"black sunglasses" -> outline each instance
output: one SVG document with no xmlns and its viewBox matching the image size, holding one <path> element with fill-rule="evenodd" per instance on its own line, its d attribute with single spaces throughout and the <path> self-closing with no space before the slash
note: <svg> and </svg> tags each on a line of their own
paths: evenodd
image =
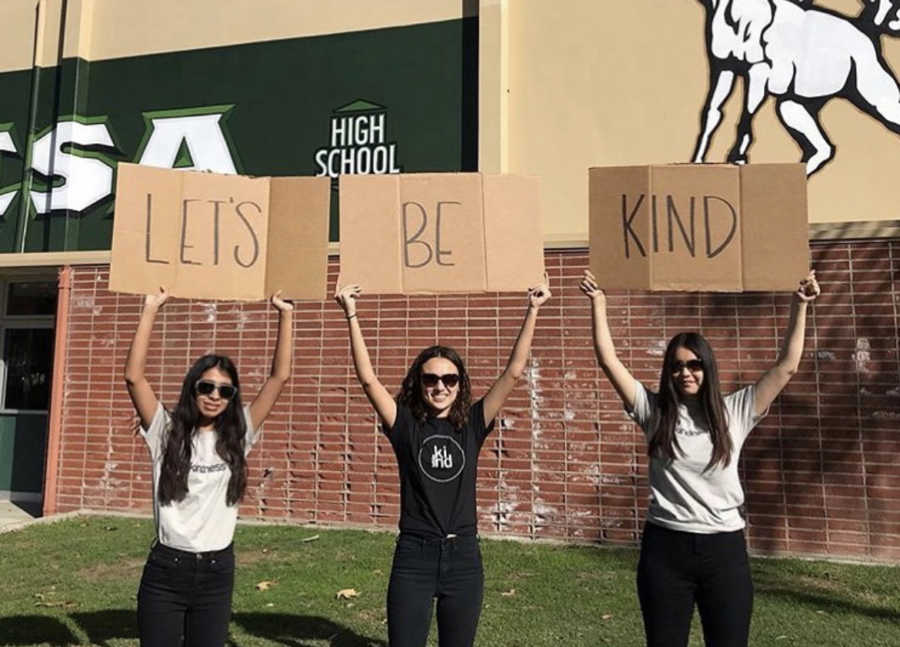
<svg viewBox="0 0 900 647">
<path fill-rule="evenodd" d="M 431 373 L 423 373 L 421 376 L 421 381 L 424 386 L 430 388 L 436 386 L 439 381 L 448 389 L 453 388 L 459 383 L 460 376 L 454 373 L 442 375 L 439 375 Z"/>
<path fill-rule="evenodd" d="M 686 367 L 691 372 L 697 372 L 702 371 L 704 367 L 702 359 L 692 359 L 687 361 L 674 361 L 671 366 L 673 373 L 679 373 Z"/>
<path fill-rule="evenodd" d="M 209 380 L 198 380 L 195 385 L 195 390 L 197 394 L 206 396 L 211 395 L 213 391 L 218 390 L 219 396 L 226 400 L 232 399 L 238 390 L 234 385 L 225 383 L 220 384 Z"/>
</svg>

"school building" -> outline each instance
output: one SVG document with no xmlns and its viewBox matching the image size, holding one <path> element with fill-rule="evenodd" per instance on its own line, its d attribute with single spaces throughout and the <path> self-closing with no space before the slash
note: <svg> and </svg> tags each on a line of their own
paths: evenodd
<svg viewBox="0 0 900 647">
<path fill-rule="evenodd" d="M 810 311 L 802 368 L 749 439 L 740 458 L 751 550 L 900 562 L 900 341 L 900 247 L 895 176 L 900 164 L 897 76 L 900 71 L 900 39 L 852 0 L 817 0 L 815 10 L 830 13 L 854 42 L 830 40 L 837 52 L 869 42 L 871 54 L 849 78 L 838 57 L 792 51 L 788 67 L 765 51 L 757 16 L 747 17 L 747 37 L 720 48 L 728 34 L 706 3 L 693 1 L 393 0 L 389 1 L 203 0 L 5 0 L 0 12 L 0 497 L 37 507 L 43 515 L 79 510 L 151 513 L 150 464 L 121 376 L 143 298 L 107 290 L 118 162 L 257 175 L 472 171 L 540 176 L 545 257 L 554 297 L 541 311 L 529 368 L 481 453 L 478 507 L 483 534 L 633 545 L 638 539 L 648 498 L 645 442 L 595 363 L 588 303 L 576 285 L 588 261 L 588 167 L 673 162 L 808 162 L 809 246 L 824 292 Z M 247 519 L 385 528 L 396 526 L 400 496 L 394 457 L 353 374 L 344 318 L 333 301 L 297 303 L 294 373 L 250 458 L 250 485 L 240 515 Z M 713 341 L 728 390 L 755 380 L 777 355 L 789 308 L 789 293 L 630 292 L 609 285 L 611 326 L 624 362 L 648 385 L 655 385 L 666 340 L 681 329 L 698 329 Z M 476 396 L 486 390 L 505 364 L 525 309 L 525 294 L 362 297 L 359 315 L 380 379 L 394 390 L 420 348 L 438 342 L 456 347 L 467 360 Z M 160 399 L 173 405 L 185 371 L 195 357 L 213 349 L 235 357 L 246 394 L 255 393 L 268 371 L 278 318 L 269 304 L 174 299 L 160 311 L 147 369 Z M 332 192 L 330 290 L 338 274 L 337 184 Z"/>
</svg>

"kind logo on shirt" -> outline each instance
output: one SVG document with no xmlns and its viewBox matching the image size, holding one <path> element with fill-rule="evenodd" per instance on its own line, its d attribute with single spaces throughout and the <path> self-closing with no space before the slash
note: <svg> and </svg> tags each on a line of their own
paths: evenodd
<svg viewBox="0 0 900 647">
<path fill-rule="evenodd" d="M 425 439 L 419 452 L 418 460 L 420 469 L 424 475 L 435 482 L 444 483 L 454 480 L 461 474 L 465 465 L 465 455 L 459 443 L 451 437 L 446 435 L 434 435 Z"/>
</svg>

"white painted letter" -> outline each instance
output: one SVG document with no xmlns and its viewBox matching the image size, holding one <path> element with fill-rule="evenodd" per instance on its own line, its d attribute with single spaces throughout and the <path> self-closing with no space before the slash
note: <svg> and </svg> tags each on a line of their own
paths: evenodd
<svg viewBox="0 0 900 647">
<path fill-rule="evenodd" d="M 8 132 L 0 132 L 0 151 L 5 151 L 14 153 L 18 152 L 12 139 Z M 6 193 L 0 194 L 0 215 L 4 215 L 7 209 L 17 194 L 19 190 L 12 190 Z"/>
<path fill-rule="evenodd" d="M 232 174 L 237 172 L 220 123 L 223 112 L 203 115 L 163 117 L 152 118 L 149 139 L 138 163 L 144 165 L 171 169 L 175 163 L 179 150 L 184 141 L 195 165 L 187 168 Z"/>
<path fill-rule="evenodd" d="M 47 176 L 51 183 L 57 175 L 65 179 L 62 186 L 50 188 L 48 192 L 30 191 L 37 213 L 46 213 L 56 210 L 82 211 L 112 193 L 113 168 L 99 160 L 64 152 L 62 147 L 74 144 L 115 146 L 105 124 L 84 124 L 74 121 L 58 122 L 55 129 L 50 131 L 34 142 L 32 166 L 35 170 Z"/>
</svg>

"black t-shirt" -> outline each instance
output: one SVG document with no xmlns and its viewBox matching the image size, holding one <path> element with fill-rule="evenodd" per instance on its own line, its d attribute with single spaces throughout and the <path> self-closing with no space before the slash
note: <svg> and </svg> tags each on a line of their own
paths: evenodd
<svg viewBox="0 0 900 647">
<path fill-rule="evenodd" d="M 449 534 L 474 535 L 477 531 L 475 486 L 477 473 L 477 458 L 485 439 L 493 428 L 494 422 L 485 427 L 483 401 L 479 400 L 470 409 L 467 425 L 459 432 L 445 419 L 429 418 L 422 422 L 415 420 L 407 406 L 397 404 L 397 415 L 393 428 L 386 432 L 397 458 L 401 487 L 401 513 L 399 525 L 401 531 L 428 538 L 444 537 Z"/>
</svg>

